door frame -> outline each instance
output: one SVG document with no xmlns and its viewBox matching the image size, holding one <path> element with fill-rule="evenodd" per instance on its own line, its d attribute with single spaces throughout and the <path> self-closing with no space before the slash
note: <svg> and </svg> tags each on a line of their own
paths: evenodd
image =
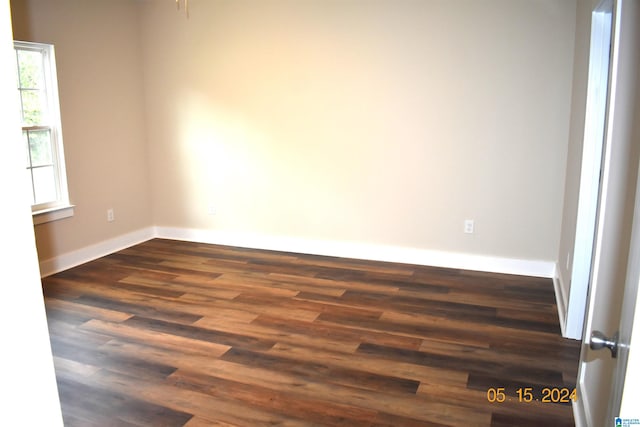
<svg viewBox="0 0 640 427">
<path fill-rule="evenodd" d="M 588 296 L 595 250 L 598 210 L 601 197 L 601 174 L 606 133 L 611 76 L 613 70 L 611 54 L 612 31 L 614 24 L 614 0 L 604 0 L 592 11 L 588 82 L 579 194 L 570 288 L 564 330 L 564 337 L 575 339 L 582 339 L 588 305 Z"/>
</svg>

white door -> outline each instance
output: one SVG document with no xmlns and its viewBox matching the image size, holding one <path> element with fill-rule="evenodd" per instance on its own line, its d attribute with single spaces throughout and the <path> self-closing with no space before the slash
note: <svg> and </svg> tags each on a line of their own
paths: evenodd
<svg viewBox="0 0 640 427">
<path fill-rule="evenodd" d="M 579 398 L 576 407 L 576 425 L 581 426 L 598 427 L 614 425 L 614 416 L 619 415 L 625 375 L 640 272 L 640 198 L 638 180 L 640 141 L 640 85 L 638 73 L 640 64 L 640 4 L 637 0 L 616 0 L 614 4 L 614 17 L 610 84 L 600 201 L 587 313 L 578 378 Z M 617 357 L 613 358 L 609 349 L 591 350 L 593 331 L 599 331 L 611 338 L 619 332 Z"/>
</svg>

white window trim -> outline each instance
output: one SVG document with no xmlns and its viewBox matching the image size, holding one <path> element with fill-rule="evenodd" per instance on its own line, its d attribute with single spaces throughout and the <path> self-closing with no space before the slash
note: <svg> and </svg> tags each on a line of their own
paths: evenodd
<svg viewBox="0 0 640 427">
<path fill-rule="evenodd" d="M 32 212 L 33 220 L 33 224 L 36 225 L 42 224 L 74 216 L 74 211 L 75 205 L 66 205 L 64 206 L 59 206 L 52 208 L 35 211 Z"/>
<path fill-rule="evenodd" d="M 70 203 L 68 190 L 61 122 L 56 67 L 52 66 L 55 62 L 55 49 L 53 45 L 20 41 L 14 41 L 14 47 L 20 49 L 42 51 L 45 57 L 44 65 L 45 71 L 45 84 L 48 92 L 51 96 L 47 97 L 52 142 L 56 165 L 56 178 L 58 201 L 32 205 L 33 224 L 35 225 L 70 217 L 74 215 L 74 206 Z"/>
</svg>

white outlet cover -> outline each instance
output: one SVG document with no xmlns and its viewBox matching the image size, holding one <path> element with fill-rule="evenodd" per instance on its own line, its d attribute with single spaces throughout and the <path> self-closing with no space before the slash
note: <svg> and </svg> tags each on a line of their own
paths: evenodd
<svg viewBox="0 0 640 427">
<path fill-rule="evenodd" d="M 474 220 L 469 219 L 464 221 L 464 233 L 469 234 L 475 233 L 474 232 Z"/>
</svg>

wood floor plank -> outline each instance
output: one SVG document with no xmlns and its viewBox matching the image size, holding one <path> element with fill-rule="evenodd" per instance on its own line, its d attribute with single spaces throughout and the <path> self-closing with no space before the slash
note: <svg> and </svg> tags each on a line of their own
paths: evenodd
<svg viewBox="0 0 640 427">
<path fill-rule="evenodd" d="M 462 358 L 462 359 L 471 357 L 475 360 L 497 363 L 502 363 L 506 365 L 521 366 L 527 366 L 533 368 L 544 369 L 549 367 L 548 361 L 535 354 L 510 354 L 508 360 L 503 356 L 505 355 L 487 348 L 469 346 L 458 344 L 447 343 L 429 338 L 424 339 L 419 351 L 429 353 Z M 564 361 L 555 365 L 554 368 L 559 371 L 573 368 L 573 363 Z"/>
<path fill-rule="evenodd" d="M 126 325 L 142 329 L 165 333 L 166 334 L 179 336 L 196 340 L 219 344 L 251 349 L 267 349 L 272 347 L 276 342 L 268 340 L 263 340 L 252 337 L 239 334 L 213 330 L 194 326 L 137 316 L 133 316 L 122 323 Z"/>
<path fill-rule="evenodd" d="M 362 358 L 356 358 L 351 355 L 337 352 L 321 351 L 303 346 L 278 343 L 268 353 L 286 356 L 292 358 L 315 360 L 325 363 L 349 369 L 358 369 L 364 372 L 383 375 L 390 375 L 400 378 L 410 379 L 422 383 L 432 383 L 465 387 L 468 382 L 468 372 L 449 369 L 434 368 L 396 361 L 392 363 L 385 359 L 367 356 Z"/>
<path fill-rule="evenodd" d="M 419 348 L 421 344 L 421 339 L 416 337 L 405 336 L 389 333 L 385 331 L 380 331 L 334 324 L 326 325 L 319 321 L 308 322 L 295 319 L 289 320 L 274 316 L 264 315 L 259 315 L 252 323 L 279 329 L 285 332 L 299 334 L 304 334 L 317 338 L 328 337 L 353 342 L 360 342 L 364 341 L 395 346 L 400 348 L 415 349 Z"/>
<path fill-rule="evenodd" d="M 91 377 L 91 383 L 111 393 L 124 399 L 138 399 L 150 404 L 164 407 L 169 410 L 194 415 L 212 421 L 218 420 L 228 423 L 245 426 L 274 424 L 279 425 L 297 427 L 306 425 L 305 423 L 289 416 L 260 410 L 251 406 L 249 402 L 242 402 L 227 398 L 174 386 L 169 382 L 147 381 L 131 376 L 102 369 Z M 149 422 L 145 425 L 153 426 L 153 422 Z M 187 421 L 182 424 L 178 423 L 174 425 L 184 425 Z"/>
<path fill-rule="evenodd" d="M 560 337 L 553 287 L 548 279 L 257 250 L 160 239 L 152 240 L 43 279 L 43 291 L 65 426 L 306 426 L 313 425 L 434 427 L 566 426 L 574 425 L 570 405 L 514 401 L 516 387 L 575 387 L 580 344 Z M 503 386 L 511 399 L 501 405 L 487 401 L 487 389 Z"/>
<path fill-rule="evenodd" d="M 142 425 L 169 426 L 183 425 L 193 416 L 188 413 L 171 409 L 163 405 L 154 403 L 132 396 L 124 396 L 101 387 L 92 386 L 64 378 L 58 378 L 58 389 L 62 399 L 67 403 L 68 410 L 72 411 L 79 419 L 92 421 L 99 417 L 97 421 L 106 425 L 115 425 L 114 421 L 118 419 L 118 425 L 127 425 L 138 426 Z"/>
<path fill-rule="evenodd" d="M 66 372 L 73 373 L 74 375 L 85 376 L 89 376 L 94 374 L 100 370 L 101 368 L 97 366 L 89 365 L 56 356 L 53 358 L 56 371 L 61 372 L 59 373 Z"/>
<path fill-rule="evenodd" d="M 70 313 L 76 313 L 81 315 L 85 318 L 93 319 L 97 319 L 109 321 L 122 321 L 132 316 L 131 314 L 115 310 L 104 309 L 92 306 L 88 306 L 71 301 L 49 297 L 47 300 L 46 308 L 47 312 L 53 313 L 52 310 L 58 310 L 59 312 Z M 51 314 L 50 317 L 55 316 Z"/>
<path fill-rule="evenodd" d="M 268 277 L 277 280 L 281 280 L 293 283 L 299 283 L 304 286 L 309 286 L 317 288 L 334 288 L 358 290 L 392 295 L 398 293 L 400 288 L 398 286 L 370 283 L 366 281 L 338 281 L 316 277 L 298 276 L 294 274 L 288 274 L 272 272 L 268 272 Z"/>
<path fill-rule="evenodd" d="M 218 420 L 209 420 L 202 418 L 198 416 L 195 416 L 189 420 L 183 427 L 242 427 L 238 424 L 233 424 L 225 422 Z"/>
<path fill-rule="evenodd" d="M 239 333 L 243 335 L 284 344 L 301 344 L 308 348 L 312 348 L 318 350 L 327 350 L 350 354 L 354 353 L 359 345 L 359 341 L 352 339 L 339 339 L 339 337 L 317 337 L 306 334 L 287 332 L 277 328 L 270 328 L 254 322 L 248 323 L 229 321 L 229 319 L 224 319 L 204 317 L 193 324 L 207 329 L 217 330 L 224 332 L 232 332 Z"/>
<path fill-rule="evenodd" d="M 85 365 L 101 367 L 125 374 L 134 375 L 140 378 L 161 379 L 165 378 L 176 370 L 176 367 L 169 365 L 141 359 L 138 355 L 130 354 L 123 355 L 113 354 L 108 354 L 98 348 L 90 349 L 78 344 L 77 345 L 67 342 L 60 342 L 56 339 L 52 337 L 52 351 L 58 357 L 62 358 Z"/>
<path fill-rule="evenodd" d="M 283 392 L 255 385 L 250 385 L 230 380 L 198 374 L 191 372 L 178 371 L 168 379 L 180 387 L 197 389 L 213 395 L 224 393 L 225 397 L 231 397 L 239 401 L 251 402 L 252 406 L 266 411 L 279 412 L 285 412 L 307 423 L 325 425 L 338 425 L 349 421 L 349 425 L 358 426 L 368 426 L 377 415 L 377 411 L 364 409 L 339 403 L 303 397 L 296 393 Z"/>
<path fill-rule="evenodd" d="M 128 324 L 102 321 L 98 319 L 93 319 L 80 326 L 80 329 L 99 333 L 103 336 L 107 336 L 110 338 L 95 345 L 100 346 L 113 339 L 124 339 L 136 342 L 140 342 L 152 344 L 153 346 L 170 350 L 177 350 L 186 355 L 193 354 L 204 354 L 216 357 L 223 354 L 231 347 L 226 345 L 162 332 L 132 326 Z"/>
<path fill-rule="evenodd" d="M 238 283 L 249 285 L 251 290 L 258 286 L 265 290 L 288 290 L 297 293 L 304 292 L 320 293 L 319 294 L 339 297 L 346 291 L 346 287 L 328 286 L 312 282 L 308 284 L 301 283 L 294 280 L 286 280 L 277 275 L 261 275 L 237 273 L 224 274 L 224 279 L 230 282 L 233 289 L 236 289 Z M 217 279 L 216 286 L 225 282 L 221 280 Z"/>
<path fill-rule="evenodd" d="M 334 366 L 326 364 L 321 361 L 305 360 L 264 353 L 259 353 L 240 349 L 232 348 L 221 357 L 222 360 L 245 364 L 278 371 L 290 373 L 307 381 L 314 381 L 317 375 L 322 375 L 326 377 L 329 384 L 344 385 L 351 387 L 375 391 L 385 391 L 385 393 L 415 394 L 419 385 L 418 381 L 405 379 L 386 375 L 374 374 L 360 370 Z"/>
<path fill-rule="evenodd" d="M 367 343 L 362 343 L 356 351 L 392 360 L 402 360 L 409 363 L 428 366 L 436 368 L 450 368 L 456 370 L 466 370 L 472 376 L 484 379 L 489 378 L 496 381 L 487 381 L 481 386 L 475 386 L 475 388 L 486 389 L 502 382 L 525 384 L 531 384 L 537 386 L 544 384 L 555 386 L 563 385 L 562 372 L 551 367 L 543 368 L 535 368 L 509 363 L 509 359 L 504 358 L 500 361 L 491 361 L 475 359 L 473 364 L 469 365 L 468 358 L 459 356 L 438 354 L 424 351 L 416 351 L 396 348 Z"/>
</svg>

